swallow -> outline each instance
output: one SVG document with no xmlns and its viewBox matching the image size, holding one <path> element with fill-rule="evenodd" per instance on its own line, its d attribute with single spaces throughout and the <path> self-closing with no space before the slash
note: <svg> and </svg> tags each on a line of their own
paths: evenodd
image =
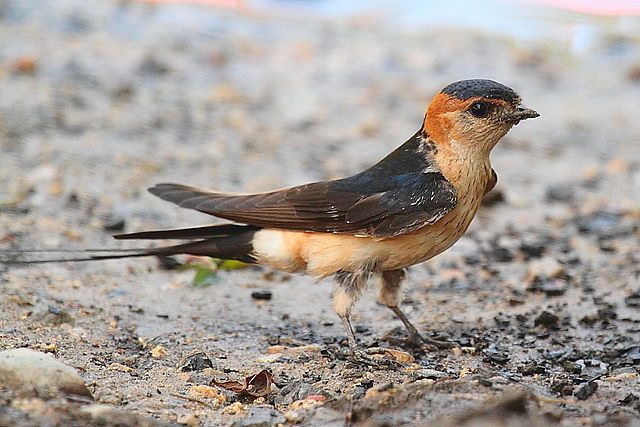
<svg viewBox="0 0 640 427">
<path fill-rule="evenodd" d="M 537 112 L 522 105 L 520 96 L 511 88 L 492 80 L 474 79 L 451 83 L 439 92 L 428 106 L 421 128 L 403 144 L 370 168 L 349 177 L 313 183 L 257 194 L 229 194 L 172 183 L 161 183 L 149 189 L 152 194 L 180 206 L 230 221 L 229 223 L 182 229 L 147 231 L 116 235 L 115 239 L 174 239 L 187 241 L 176 245 L 75 258 L 23 261 L 16 263 L 98 260 L 147 256 L 186 254 L 244 261 L 294 273 L 305 273 L 317 278 L 335 277 L 336 286 L 333 296 L 333 306 L 344 327 L 351 348 L 358 346 L 350 319 L 353 307 L 367 286 L 368 278 L 374 273 L 382 276 L 379 298 L 404 324 L 411 339 L 417 342 L 434 343 L 422 336 L 400 308 L 402 284 L 406 268 L 430 259 L 451 247 L 466 231 L 479 208 L 484 195 L 496 185 L 497 175 L 490 163 L 490 151 L 512 127 L 523 120 L 539 117 Z"/>
</svg>

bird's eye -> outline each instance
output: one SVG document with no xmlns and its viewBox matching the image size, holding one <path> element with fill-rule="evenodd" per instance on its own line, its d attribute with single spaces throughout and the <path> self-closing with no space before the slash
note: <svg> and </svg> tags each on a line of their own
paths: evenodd
<svg viewBox="0 0 640 427">
<path fill-rule="evenodd" d="M 471 114 L 479 118 L 483 118 L 487 116 L 489 112 L 489 107 L 486 103 L 482 102 L 476 102 L 471 105 L 470 110 Z"/>
</svg>

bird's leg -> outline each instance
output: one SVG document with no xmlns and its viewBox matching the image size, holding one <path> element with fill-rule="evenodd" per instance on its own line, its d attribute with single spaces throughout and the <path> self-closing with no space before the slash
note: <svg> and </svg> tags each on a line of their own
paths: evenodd
<svg viewBox="0 0 640 427">
<path fill-rule="evenodd" d="M 405 275 L 404 270 L 399 269 L 397 270 L 391 270 L 382 272 L 382 282 L 379 294 L 379 300 L 393 311 L 396 316 L 401 320 L 407 330 L 411 340 L 419 344 L 424 343 L 437 348 L 448 348 L 455 347 L 455 344 L 431 339 L 423 337 L 399 307 L 401 299 L 401 285 Z"/>
<path fill-rule="evenodd" d="M 354 350 L 357 346 L 357 341 L 351 324 L 350 317 L 351 309 L 359 297 L 366 286 L 368 275 L 368 271 L 360 271 L 356 272 L 342 272 L 336 273 L 335 277 L 338 284 L 333 296 L 333 300 L 334 310 L 341 320 L 343 325 L 349 342 L 349 346 Z"/>
</svg>

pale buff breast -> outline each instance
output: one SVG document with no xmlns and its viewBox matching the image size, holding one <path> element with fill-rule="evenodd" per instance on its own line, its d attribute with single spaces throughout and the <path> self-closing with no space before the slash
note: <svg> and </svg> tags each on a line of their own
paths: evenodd
<svg viewBox="0 0 640 427">
<path fill-rule="evenodd" d="M 443 252 L 455 243 L 466 231 L 479 207 L 491 173 L 490 163 L 486 162 L 474 170 L 461 168 L 449 179 L 456 183 L 458 191 L 458 202 L 455 208 L 433 225 L 427 226 L 412 234 L 389 239 L 379 239 L 341 234 L 315 233 L 265 229 L 256 233 L 253 244 L 259 263 L 292 272 L 303 271 L 318 277 L 326 277 L 338 271 L 352 271 L 374 263 L 381 270 L 388 270 L 406 267 L 429 259 Z"/>
</svg>

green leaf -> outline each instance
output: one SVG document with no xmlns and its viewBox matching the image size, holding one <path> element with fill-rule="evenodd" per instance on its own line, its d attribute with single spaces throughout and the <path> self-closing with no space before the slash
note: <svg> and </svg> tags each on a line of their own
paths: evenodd
<svg viewBox="0 0 640 427">
<path fill-rule="evenodd" d="M 218 279 L 215 271 L 205 267 L 193 265 L 191 267 L 197 271 L 192 281 L 192 285 L 199 288 L 206 287 L 210 286 L 216 283 Z"/>
<path fill-rule="evenodd" d="M 240 261 L 234 260 L 219 260 L 218 265 L 218 269 L 223 270 L 234 270 L 241 269 L 247 267 L 248 264 L 245 263 Z"/>
</svg>

